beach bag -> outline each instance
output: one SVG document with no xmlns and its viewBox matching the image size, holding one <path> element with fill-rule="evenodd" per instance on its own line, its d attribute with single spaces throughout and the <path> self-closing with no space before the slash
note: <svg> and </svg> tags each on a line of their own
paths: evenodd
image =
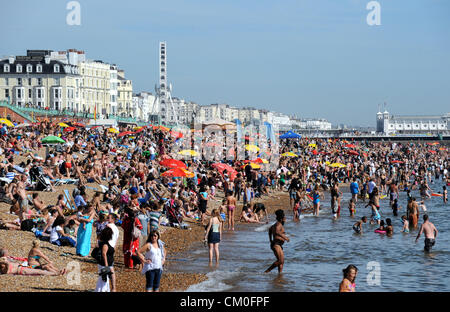
<svg viewBox="0 0 450 312">
<path fill-rule="evenodd" d="M 38 224 L 32 220 L 32 219 L 28 219 L 21 222 L 21 230 L 24 231 L 30 231 Z"/>
<path fill-rule="evenodd" d="M 137 227 L 135 221 L 133 225 L 132 236 L 133 240 L 134 240 L 138 239 L 141 235 L 141 232 L 139 228 Z"/>
</svg>

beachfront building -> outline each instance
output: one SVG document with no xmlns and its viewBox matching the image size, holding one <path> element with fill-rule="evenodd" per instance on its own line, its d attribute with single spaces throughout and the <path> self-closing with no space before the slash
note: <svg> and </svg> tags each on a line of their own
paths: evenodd
<svg viewBox="0 0 450 312">
<path fill-rule="evenodd" d="M 111 96 L 110 90 L 111 88 L 111 82 L 110 65 L 100 60 L 87 60 L 79 63 L 80 70 L 80 74 L 82 78 L 81 90 L 82 96 L 82 111 L 92 113 L 96 112 L 96 118 L 101 119 L 112 113 Z"/>
<path fill-rule="evenodd" d="M 136 116 L 139 120 L 148 121 L 152 121 L 152 117 L 151 116 L 156 114 L 157 112 L 153 110 L 152 109 L 152 105 L 154 104 L 156 96 L 149 92 L 140 92 L 140 93 L 133 95 L 133 105 L 136 109 Z"/>
<path fill-rule="evenodd" d="M 117 99 L 118 115 L 122 117 L 135 117 L 140 114 L 137 111 L 138 106 L 137 99 L 133 102 L 133 90 L 132 81 L 125 78 L 124 70 L 118 70 L 117 73 L 118 77 L 117 88 Z"/>
<path fill-rule="evenodd" d="M 398 116 L 392 115 L 387 111 L 382 112 L 380 110 L 377 114 L 377 132 L 385 134 L 413 134 L 442 133 L 450 130 L 450 113 L 442 115 L 430 115 L 418 116 L 400 115 Z"/>
<path fill-rule="evenodd" d="M 296 124 L 297 125 L 299 129 L 316 130 L 331 130 L 332 126 L 330 122 L 324 119 L 317 119 L 311 118 L 313 119 L 303 119 L 299 120 Z"/>
<path fill-rule="evenodd" d="M 79 69 L 76 65 L 68 64 L 56 59 L 52 59 L 49 50 L 27 50 L 27 56 L 11 56 L 0 60 L 0 101 L 6 101 L 13 105 L 24 107 L 36 107 L 54 109 L 60 110 L 65 109 L 72 109 L 80 103 L 78 88 L 80 81 Z"/>
</svg>

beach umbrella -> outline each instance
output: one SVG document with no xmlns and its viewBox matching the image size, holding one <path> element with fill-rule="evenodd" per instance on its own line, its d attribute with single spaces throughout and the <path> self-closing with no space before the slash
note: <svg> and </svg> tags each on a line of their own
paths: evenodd
<svg viewBox="0 0 450 312">
<path fill-rule="evenodd" d="M 241 168 L 244 168 L 248 165 L 252 166 L 251 167 L 251 168 L 256 169 L 262 168 L 261 167 L 261 166 L 255 163 L 251 162 L 249 164 L 241 166 Z"/>
<path fill-rule="evenodd" d="M 357 147 L 353 144 L 346 144 L 345 147 L 350 148 L 355 148 Z"/>
<path fill-rule="evenodd" d="M 287 152 L 282 154 L 281 155 L 281 156 L 288 157 L 298 157 L 298 155 L 292 152 Z"/>
<path fill-rule="evenodd" d="M 186 177 L 187 175 L 187 174 L 183 169 L 177 168 L 173 168 L 175 169 L 171 169 L 161 174 L 161 176 L 166 177 Z"/>
<path fill-rule="evenodd" d="M 61 122 L 57 124 L 61 127 L 65 127 L 63 128 L 69 127 L 69 125 L 65 123 Z"/>
<path fill-rule="evenodd" d="M 342 168 L 346 167 L 346 165 L 341 163 L 333 163 L 328 166 L 336 168 Z"/>
<path fill-rule="evenodd" d="M 118 137 L 122 137 L 128 135 L 134 134 L 134 132 L 130 131 L 125 131 L 121 133 L 119 133 Z"/>
<path fill-rule="evenodd" d="M 71 124 L 74 126 L 79 127 L 83 127 L 83 128 L 87 126 L 83 124 L 78 122 L 75 122 Z"/>
<path fill-rule="evenodd" d="M 198 156 L 199 154 L 199 153 L 193 150 L 183 150 L 179 152 L 178 153 L 178 154 L 186 156 Z"/>
<path fill-rule="evenodd" d="M 318 146 L 314 143 L 311 143 L 307 145 L 310 147 L 316 148 Z"/>
<path fill-rule="evenodd" d="M 171 168 L 175 168 L 186 169 L 187 167 L 185 163 L 179 160 L 173 159 L 165 159 L 160 162 L 160 165 L 166 167 Z"/>
<path fill-rule="evenodd" d="M 436 151 L 432 150 L 429 150 L 427 151 L 433 154 L 436 154 Z"/>
<path fill-rule="evenodd" d="M 66 129 L 65 127 L 63 131 L 66 132 L 70 132 L 75 130 L 77 128 L 73 127 L 66 127 Z"/>
<path fill-rule="evenodd" d="M 141 127 L 137 127 L 133 128 L 135 129 L 135 132 L 133 133 L 139 133 L 145 129 L 145 126 Z"/>
<path fill-rule="evenodd" d="M 0 118 L 0 123 L 2 123 L 9 127 L 14 127 L 14 124 L 9 120 L 5 118 Z"/>
<path fill-rule="evenodd" d="M 405 163 L 402 161 L 398 160 L 395 160 L 391 161 L 391 163 Z"/>
<path fill-rule="evenodd" d="M 354 150 L 350 150 L 346 152 L 351 155 L 356 155 L 356 156 L 360 154 L 356 151 Z"/>
<path fill-rule="evenodd" d="M 112 133 L 116 133 L 116 134 L 120 132 L 116 129 L 114 128 L 108 128 L 108 132 Z"/>
<path fill-rule="evenodd" d="M 159 129 L 163 131 L 170 131 L 170 128 L 168 128 L 163 126 L 159 126 Z"/>
<path fill-rule="evenodd" d="M 431 143 L 426 143 L 431 146 L 438 145 L 440 144 L 438 142 L 435 142 Z"/>
<path fill-rule="evenodd" d="M 257 152 L 261 149 L 255 145 L 245 145 L 245 149 L 249 151 L 256 152 Z"/>
<path fill-rule="evenodd" d="M 180 169 L 183 170 L 186 175 L 187 178 L 194 178 L 195 176 L 195 174 L 194 173 L 189 171 L 185 169 Z"/>
<path fill-rule="evenodd" d="M 100 127 L 102 126 L 94 126 L 89 129 L 90 130 L 92 130 Z"/>
<path fill-rule="evenodd" d="M 317 155 L 318 153 L 318 152 L 315 148 L 312 152 L 313 155 Z"/>
<path fill-rule="evenodd" d="M 270 162 L 268 160 L 260 158 L 258 158 L 252 162 L 256 163 L 260 163 L 267 164 Z"/>
<path fill-rule="evenodd" d="M 183 134 L 180 132 L 174 131 L 170 131 L 170 134 L 174 137 L 178 139 L 183 137 Z"/>
<path fill-rule="evenodd" d="M 61 143 L 65 143 L 65 141 L 59 137 L 55 136 L 48 136 L 44 138 L 40 141 L 44 144 L 48 144 Z"/>
<path fill-rule="evenodd" d="M 441 151 L 445 151 L 447 149 L 443 147 L 442 147 L 438 149 Z"/>
</svg>

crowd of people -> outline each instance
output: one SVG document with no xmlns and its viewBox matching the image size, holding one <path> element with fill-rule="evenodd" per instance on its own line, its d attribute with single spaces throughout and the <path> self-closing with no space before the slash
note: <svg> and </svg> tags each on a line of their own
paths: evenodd
<svg viewBox="0 0 450 312">
<path fill-rule="evenodd" d="M 332 218 L 338 219 L 342 212 L 342 183 L 348 183 L 352 198 L 349 202 L 349 215 L 354 216 L 357 201 L 367 202 L 372 212 L 370 222 L 379 225 L 378 231 L 391 235 L 393 231 L 390 219 L 382 220 L 379 201 L 383 196 L 388 196 L 395 216 L 399 210 L 398 197 L 400 191 L 408 192 L 410 198 L 406 210 L 404 231 L 417 227 L 420 210 L 427 211 L 424 201 L 432 196 L 440 196 L 447 202 L 447 188 L 437 191 L 432 190 L 434 182 L 441 179 L 450 185 L 449 167 L 447 149 L 438 144 L 422 143 L 368 142 L 352 143 L 342 140 L 297 139 L 280 141 L 280 154 L 291 152 L 290 156 L 282 156 L 274 169 L 267 169 L 263 155 L 270 159 L 270 153 L 245 151 L 245 160 L 203 160 L 202 146 L 195 145 L 188 158 L 178 151 L 186 139 L 182 134 L 160 126 L 135 127 L 125 126 L 113 132 L 109 127 L 88 127 L 79 123 L 71 123 L 71 127 L 45 121 L 40 123 L 1 128 L 0 145 L 0 201 L 10 205 L 10 212 L 17 219 L 0 221 L 0 229 L 32 231 L 35 237 L 26 266 L 10 257 L 7 250 L 2 250 L 2 274 L 36 274 L 53 275 L 64 274 L 65 270 L 57 269 L 39 248 L 40 240 L 59 246 L 72 246 L 80 257 L 94 257 L 98 263 L 99 279 L 96 287 L 97 291 L 115 291 L 117 278 L 114 269 L 114 255 L 119 242 L 119 227 L 123 232 L 122 250 L 125 268 L 140 269 L 146 277 L 145 291 L 158 291 L 166 254 L 162 230 L 164 226 L 178 227 L 182 230 L 196 223 L 205 227 L 205 242 L 209 247 L 209 263 L 219 263 L 219 246 L 223 231 L 234 231 L 236 219 L 243 223 L 269 223 L 268 208 L 258 199 L 277 191 L 288 192 L 294 220 L 299 221 L 302 213 L 309 211 L 318 216 L 323 209 L 324 191 L 330 192 Z M 287 237 L 278 225 L 270 228 L 271 247 L 278 260 L 267 271 L 277 267 L 281 273 L 284 260 L 282 246 Z M 428 241 L 426 249 L 430 250 L 437 232 L 434 226 L 423 224 L 419 234 L 423 231 Z M 43 190 L 51 192 L 54 204 L 46 205 L 41 198 Z M 63 139 L 65 143 L 46 144 L 41 142 L 50 135 Z M 66 184 L 76 185 L 72 193 L 55 191 Z M 355 232 L 363 233 L 364 217 L 353 226 Z M 422 201 L 418 202 L 409 194 L 414 189 L 419 189 Z M 276 216 L 280 225 L 286 219 L 282 210 Z M 208 135 L 201 142 L 204 146 L 213 144 Z M 252 137 L 246 136 L 243 140 L 246 145 L 253 143 Z M 94 196 L 88 196 L 88 190 L 94 190 Z M 222 152 L 230 152 L 225 145 Z M 44 149 L 46 156 L 38 156 Z M 210 204 L 217 201 L 222 205 Z"/>
</svg>

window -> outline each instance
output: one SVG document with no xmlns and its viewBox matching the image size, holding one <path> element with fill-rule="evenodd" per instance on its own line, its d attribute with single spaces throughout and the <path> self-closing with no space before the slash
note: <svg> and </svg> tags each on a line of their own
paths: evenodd
<svg viewBox="0 0 450 312">
<path fill-rule="evenodd" d="M 9 79 L 7 76 L 5 79 L 5 85 L 8 86 L 9 84 Z"/>
<path fill-rule="evenodd" d="M 28 78 L 28 85 L 31 86 L 32 84 L 32 78 Z"/>
<path fill-rule="evenodd" d="M 22 78 L 17 78 L 17 82 L 19 86 L 22 86 Z"/>
<path fill-rule="evenodd" d="M 23 89 L 22 88 L 18 88 L 17 90 L 16 88 L 16 94 L 18 99 L 22 99 L 24 95 L 23 93 Z"/>
<path fill-rule="evenodd" d="M 38 73 L 42 73 L 42 65 L 40 64 L 39 63 L 36 67 L 36 72 Z"/>
<path fill-rule="evenodd" d="M 41 88 L 37 88 L 36 91 L 36 96 L 38 99 L 42 99 L 43 97 L 43 89 Z"/>
<path fill-rule="evenodd" d="M 9 98 L 9 89 L 5 89 L 5 98 Z"/>
<path fill-rule="evenodd" d="M 17 64 L 16 67 L 16 71 L 17 73 L 21 73 L 22 71 L 22 65 L 21 64 Z"/>
<path fill-rule="evenodd" d="M 54 72 L 55 72 L 59 73 L 60 71 L 60 66 L 57 64 L 55 64 L 54 67 Z"/>
<path fill-rule="evenodd" d="M 4 64 L 4 70 L 5 74 L 6 72 L 10 72 L 10 68 L 9 64 Z"/>
<path fill-rule="evenodd" d="M 32 89 L 29 89 L 28 92 L 28 98 L 32 98 Z"/>
<path fill-rule="evenodd" d="M 38 84 L 37 82 L 38 86 L 42 86 L 42 78 L 37 78 Z"/>
<path fill-rule="evenodd" d="M 27 64 L 26 68 L 26 72 L 29 73 L 33 72 L 32 71 L 32 65 L 31 64 Z"/>
<path fill-rule="evenodd" d="M 55 85 L 58 85 L 59 87 L 60 83 L 60 78 L 55 78 Z"/>
</svg>

